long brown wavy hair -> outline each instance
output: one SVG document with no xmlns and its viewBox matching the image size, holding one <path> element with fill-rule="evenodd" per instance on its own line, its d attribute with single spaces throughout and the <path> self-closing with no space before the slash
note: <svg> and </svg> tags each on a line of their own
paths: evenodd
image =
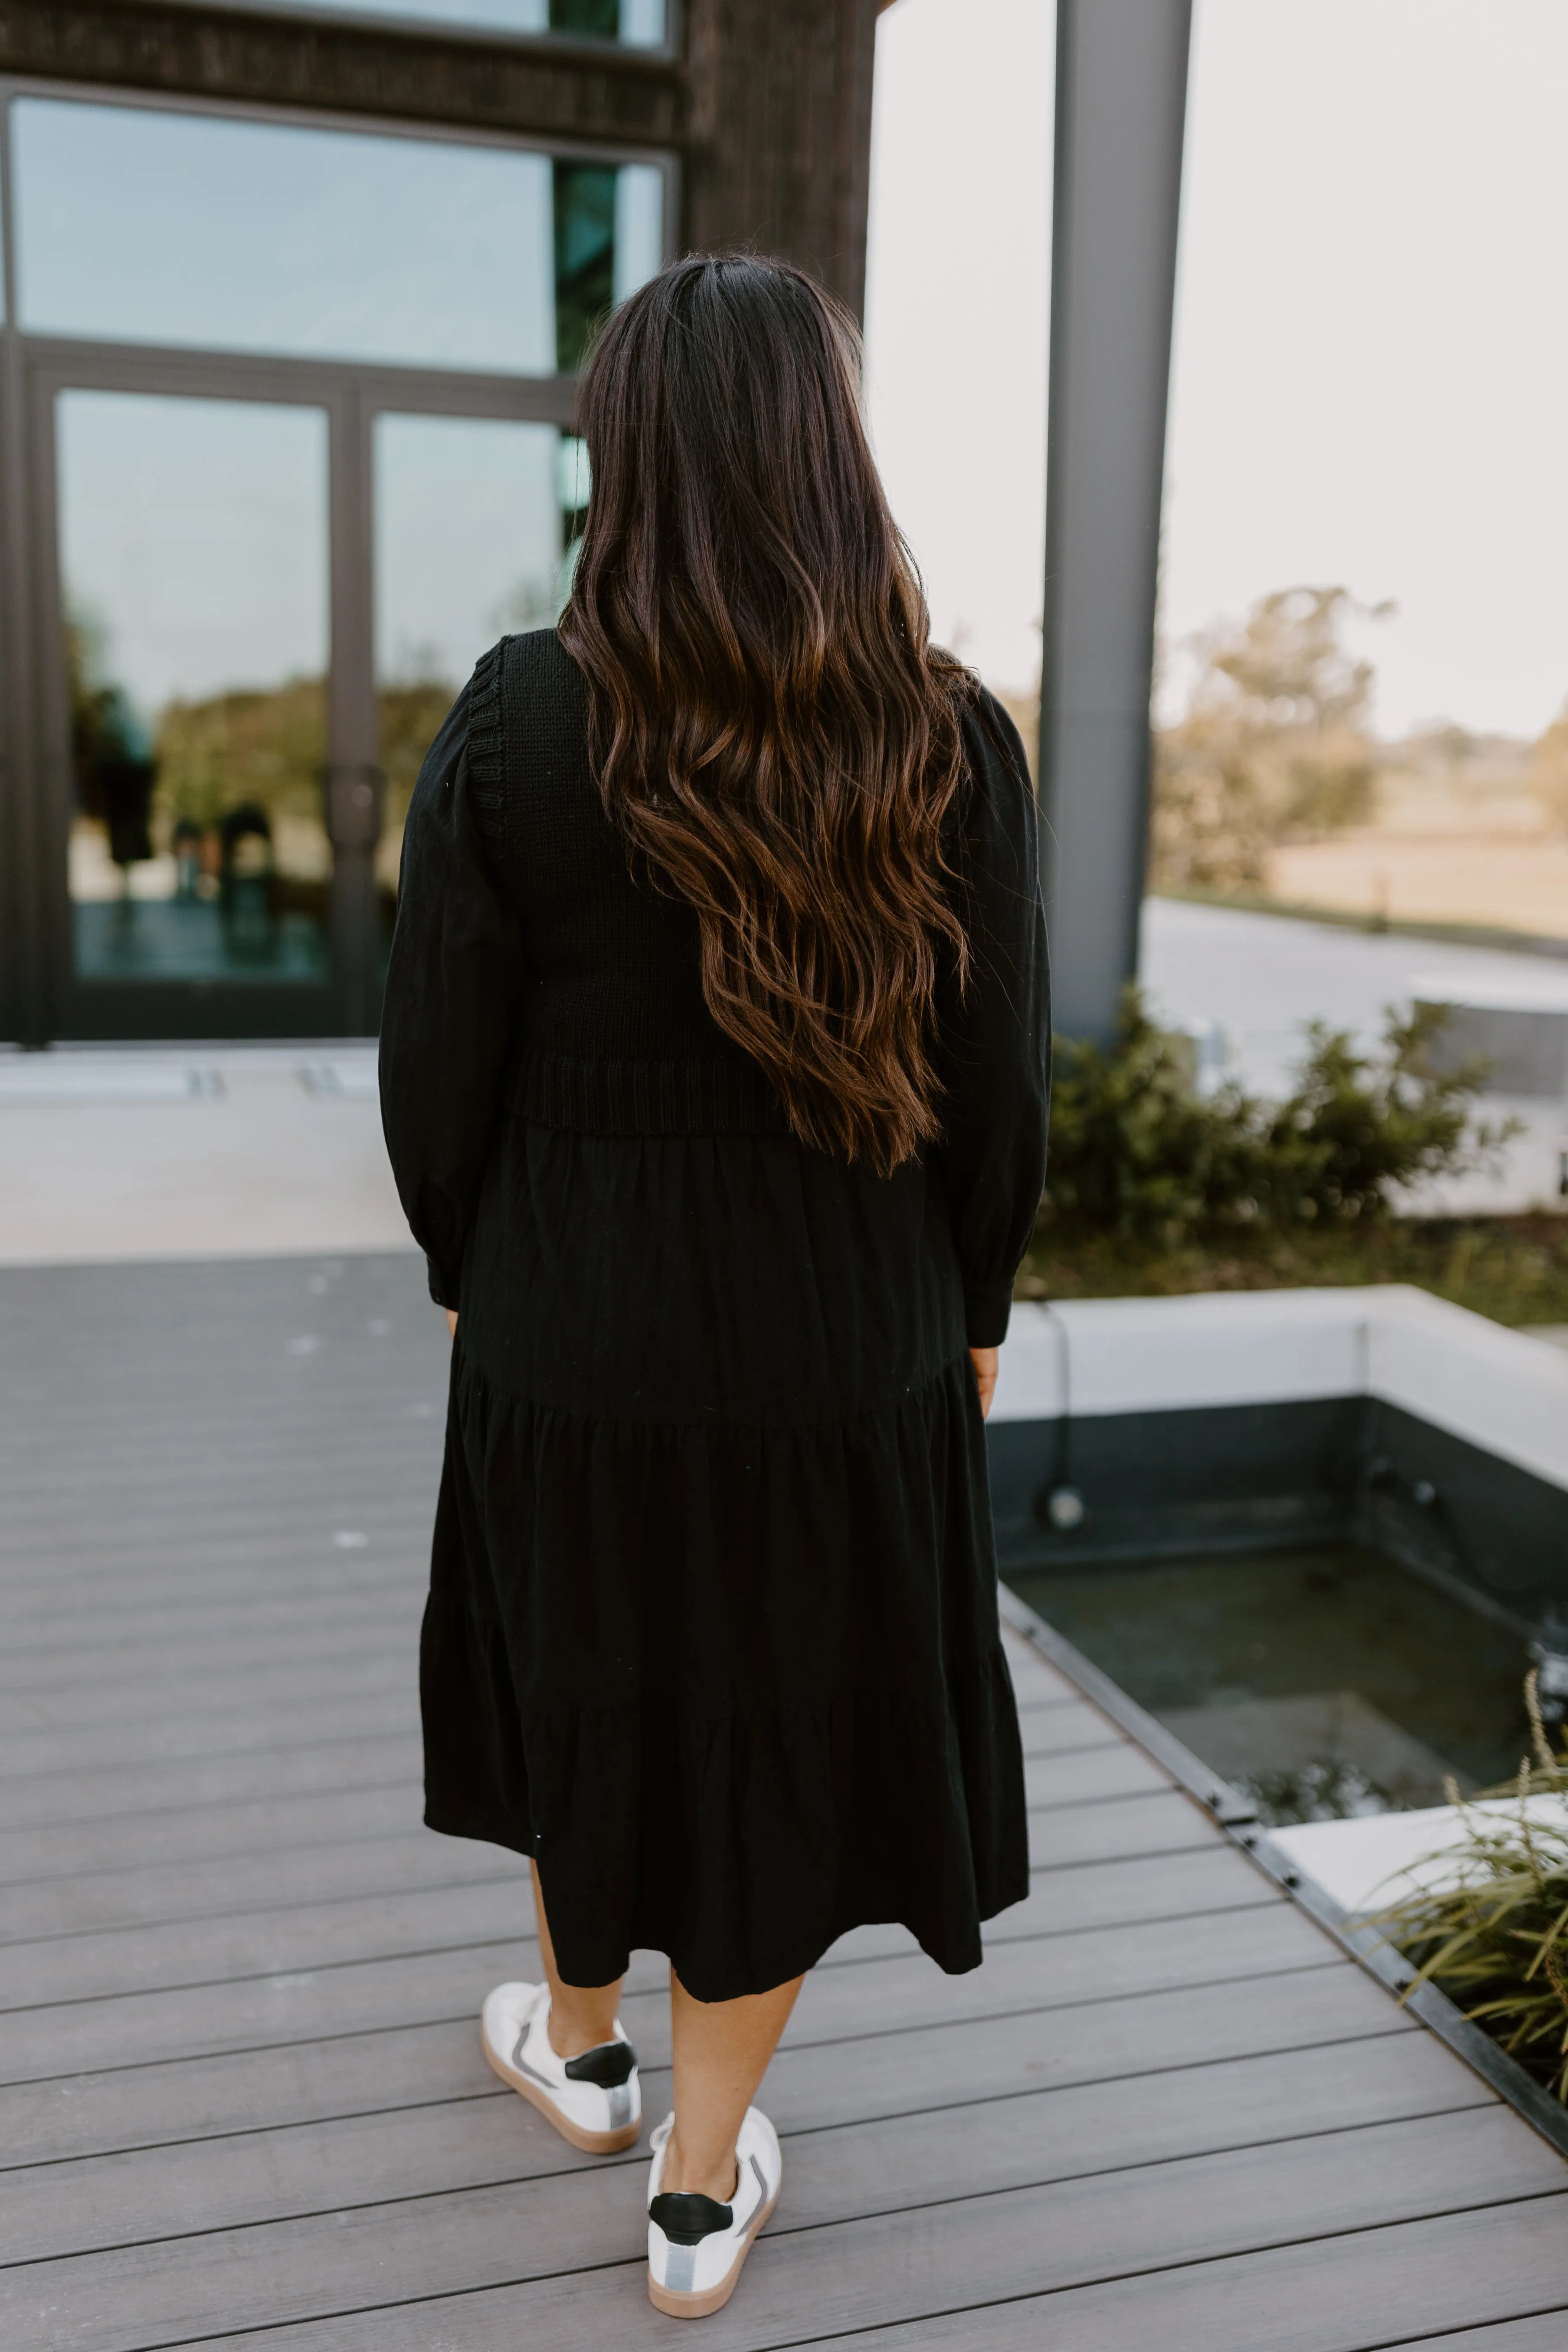
<svg viewBox="0 0 1568 2352">
<path fill-rule="evenodd" d="M 916 569 L 890 516 L 860 418 L 858 336 L 850 317 L 799 269 L 748 256 L 692 256 L 668 268 L 615 312 L 591 357 L 581 395 L 592 485 L 583 544 L 559 636 L 589 679 L 595 761 L 606 809 L 658 877 L 690 902 L 700 924 L 701 987 L 714 1022 L 762 1066 L 802 1140 L 888 1172 L 941 1131 L 932 1052 L 934 991 L 944 968 L 963 985 L 966 943 L 942 847 L 943 820 L 963 775 L 959 718 L 973 685 L 967 670 L 929 643 L 929 616 Z"/>
</svg>

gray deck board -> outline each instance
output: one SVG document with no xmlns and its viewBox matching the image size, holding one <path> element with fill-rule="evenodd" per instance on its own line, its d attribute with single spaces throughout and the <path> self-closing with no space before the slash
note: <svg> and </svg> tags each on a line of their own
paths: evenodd
<svg viewBox="0 0 1568 2352">
<path fill-rule="evenodd" d="M 116 1771 L 145 1762 L 179 1759 L 192 1763 L 355 1728 L 417 1730 L 416 1701 L 408 1664 L 416 1643 L 417 1625 L 410 1622 L 404 1661 L 363 1657 L 259 1675 L 253 1685 L 237 1677 L 226 1691 L 174 1680 L 163 1694 L 178 1714 L 137 1712 L 136 1693 L 121 1683 L 101 1706 L 95 1698 L 33 1693 L 13 1694 L 0 1702 L 7 1730 L 0 1738 L 0 1787 L 84 1769 Z M 1168 1787 L 1165 1776 L 1133 1748 L 1102 1742 L 1080 1755 L 1068 1750 L 1058 1771 L 1042 1783 L 1032 1801 L 1075 1801 L 1074 1782 L 1095 1775 L 1090 1755 L 1100 1755 L 1103 1793 Z"/>
<path fill-rule="evenodd" d="M 418 1632 L 418 1611 L 404 1603 L 393 1611 L 381 1603 L 374 1641 L 353 1619 L 301 1614 L 295 1623 L 259 1633 L 253 1625 L 199 1643 L 164 1642 L 140 1649 L 121 1639 L 89 1654 L 8 1652 L 9 1675 L 0 1684 L 0 1701 L 9 1712 L 21 1697 L 47 1701 L 53 1720 L 62 1722 L 94 1715 L 144 1712 L 149 1696 L 165 1692 L 191 1696 L 194 1681 L 204 1702 L 226 1706 L 237 1694 L 305 1692 L 322 1685 L 330 1698 L 333 1675 L 348 1666 L 373 1670 L 395 1687 L 409 1685 L 408 1640 Z M 127 1664 L 135 1661 L 135 1683 L 127 1682 Z"/>
<path fill-rule="evenodd" d="M 491 1981 L 537 1970 L 527 1872 L 516 1857 L 421 1832 L 414 1653 L 440 1439 L 447 1350 L 411 1256 L 330 1262 L 0 1272 L 0 2343 L 125 2352 L 207 2342 L 278 2352 L 498 2352 L 521 2342 L 629 2352 L 669 2339 L 642 2293 L 640 2152 L 613 2162 L 579 2158 L 488 2073 L 475 2012 Z M 1396 2342 L 1449 2352 L 1546 2352 L 1568 2311 L 1568 2170 L 1510 2109 L 1286 1900 L 1057 1669 L 1009 1636 L 1031 1801 L 1031 1895 L 989 1927 L 984 1968 L 947 1979 L 896 1926 L 856 1929 L 811 1977 L 762 2095 L 786 2138 L 785 2197 L 731 2309 L 706 2326 L 710 2352 L 834 2342 L 867 2352 L 1121 2351 L 1143 2340 L 1215 2352 L 1368 2352 Z M 663 1964 L 636 1955 L 625 2002 L 655 2117 L 668 2095 Z"/>
<path fill-rule="evenodd" d="M 468 1938 L 457 1916 L 449 1927 L 407 1926 L 399 1897 L 364 1906 L 360 1958 L 337 1958 L 331 1940 L 302 1944 L 316 1916 L 265 1915 L 232 1922 L 232 1935 L 203 1947 L 189 1928 L 171 1932 L 193 1941 L 188 1958 L 167 1971 L 175 1980 L 154 1989 L 83 1994 L 0 2012 L 0 2083 L 34 2080 L 65 2072 L 315 2038 L 353 2028 L 402 2029 L 428 2016 L 476 2015 L 488 1987 L 518 1970 L 529 1949 L 518 1934 Z M 1133 1999 L 1178 1987 L 1337 1965 L 1333 1950 L 1308 1922 L 1284 1906 L 1229 1914 L 1218 1937 L 1208 1919 L 1177 1919 L 1152 1932 L 1141 1925 L 996 1945 L 983 1969 L 947 1979 L 920 1953 L 893 1956 L 857 1969 L 823 1968 L 809 1977 L 784 2041 L 850 2039 L 871 2015 L 884 2032 L 1082 2001 Z M 647 2052 L 661 2050 L 668 2025 L 661 1979 L 651 1956 L 635 1956 L 624 2011 L 628 2032 Z"/>
<path fill-rule="evenodd" d="M 182 2235 L 595 2168 L 595 2158 L 576 2156 L 524 2103 L 498 2090 L 402 2110 L 393 2131 L 381 2113 L 197 2139 L 163 2148 L 37 2166 L 4 2178 L 5 2240 L 15 2261 L 163 2240 L 176 2213 Z M 1022 2179 L 1042 2184 L 1203 2154 L 1490 2105 L 1493 2096 L 1476 2077 L 1457 2080 L 1423 2038 L 1413 2051 L 1398 2040 L 1217 2063 L 1189 2080 L 1185 2069 L 1102 2084 L 1024 2091 L 999 2101 L 942 2108 L 967 2194 L 987 2193 Z M 912 2159 L 908 2117 L 867 2121 L 862 2133 L 820 2118 L 805 2101 L 780 2116 L 813 2172 L 813 2200 L 831 2214 L 831 2197 L 854 2198 L 856 2165 L 889 2197 Z M 668 2097 L 667 2077 L 648 2073 L 648 2091 Z"/>
<path fill-rule="evenodd" d="M 320 1740 L 328 1731 L 341 1738 L 352 1736 L 358 1727 L 377 1732 L 405 1725 L 412 1739 L 416 1728 L 416 1710 L 405 1689 L 277 1698 L 208 1710 L 197 1706 L 189 1715 L 166 1711 L 122 1722 L 95 1720 L 41 1731 L 22 1731 L 0 1740 L 0 1784 L 53 1773 L 88 1769 L 110 1776 L 104 1793 L 112 1799 L 114 1780 L 128 1767 L 166 1761 L 184 1763 L 186 1790 L 205 1785 L 201 1769 L 210 1759 L 289 1748 L 298 1741 Z"/>
<path fill-rule="evenodd" d="M 513 1939 L 522 1971 L 538 1973 L 528 1884 L 520 1868 L 481 1845 L 440 1854 L 427 1839 L 395 1835 L 361 1845 L 268 1857 L 271 1871 L 214 1874 L 213 1900 L 233 1888 L 226 1911 L 155 1916 L 151 1923 L 121 1920 L 0 1944 L 0 2013 L 177 1986 L 253 1979 L 286 1968 L 336 1968 L 365 1959 Z M 1056 1931 L 1072 1912 L 1055 1883 L 1045 1882 L 1000 1922 L 990 1949 Z M 1236 1882 L 1237 1898 L 1221 1908 L 1268 1912 L 1271 1924 L 1250 1931 L 1237 1922 L 1237 1966 L 1260 1946 L 1316 1954 L 1316 1948 L 1291 1941 L 1299 1924 L 1266 1888 L 1247 1905 L 1238 1898 L 1246 1882 Z M 906 1931 L 891 1927 L 858 1930 L 841 1940 L 823 1967 L 893 1955 L 914 1959 L 917 1947 Z M 1173 1889 L 1164 1918 L 1173 1949 L 1164 1966 L 1186 1968 L 1193 1914 Z M 1098 1947 L 1081 1957 L 1082 1969 L 1100 1968 L 1107 1990 L 1119 1982 L 1126 1954 L 1118 1944 L 1104 1961 Z M 9 1889 L 7 1911 L 24 1896 L 55 1892 L 54 1884 Z M 1142 1928 L 1142 1916 L 1122 1922 L 1102 1915 L 1095 1926 Z M 198 1874 L 188 1881 L 191 1902 L 204 1895 Z"/>
<path fill-rule="evenodd" d="M 132 1969 L 149 1931 L 164 1926 L 183 1935 L 233 1916 L 346 1903 L 373 1896 L 452 1889 L 468 1882 L 505 1883 L 514 1889 L 514 1912 L 526 1878 L 525 1867 L 503 1852 L 471 1841 L 437 1841 L 417 1826 L 417 1811 L 405 1792 L 393 1792 L 379 1827 L 365 1826 L 362 1834 L 279 1847 L 266 1853 L 106 1871 L 12 1885 L 5 1894 L 5 1943 L 89 1941 L 113 1931 L 131 1931 L 121 1946 Z M 14 1969 L 26 1955 L 14 1952 L 6 1962 L 0 2004 L 8 2005 Z"/>
<path fill-rule="evenodd" d="M 178 1801 L 189 1781 L 180 1780 L 156 1792 L 168 1801 L 127 1812 L 81 1811 L 86 1786 L 69 1790 L 76 1802 L 56 1818 L 0 1828 L 0 1886 L 84 1874 L 133 1874 L 176 1862 L 227 1859 L 362 1837 L 405 1833 L 417 1816 L 422 1795 L 412 1771 L 407 1733 L 373 1736 L 322 1750 L 294 1750 L 303 1787 L 259 1796 L 244 1783 L 202 1801 Z M 350 1758 L 358 1769 L 355 1779 L 339 1778 Z"/>
<path fill-rule="evenodd" d="M 1154 1856 L 1211 1846 L 1215 1831 L 1193 1801 L 1173 1788 L 1152 1794 L 1067 1808 L 1043 1807 L 1033 1811 L 1030 1828 L 1030 1860 L 1038 1866 L 1060 1867 L 1116 1857 Z"/>
<path fill-rule="evenodd" d="M 1370 2227 L 1513 2199 L 1547 2197 L 1568 2221 L 1561 2164 L 1504 2110 L 1485 2107 L 1049 2181 L 1038 2116 L 1020 2102 L 944 2109 L 940 2133 L 887 2125 L 792 2137 L 790 2221 L 775 2226 L 745 2301 L 721 2337 L 740 2347 L 770 2345 L 808 2298 L 829 2329 L 863 2326 L 872 2297 L 887 2316 L 919 2316 L 945 2291 L 977 2295 L 1068 2288 L 1137 2269 L 1227 2256 L 1289 2236 L 1304 2207 L 1330 2231 Z M 565 2347 L 596 2339 L 560 2310 L 563 2283 L 576 2309 L 571 2274 L 604 2263 L 640 2264 L 645 2226 L 626 2166 L 556 2168 L 532 2179 L 521 2198 L 512 2183 L 318 2212 L 300 2219 L 170 2239 L 0 2273 L 0 2336 L 17 2352 L 45 2352 L 61 2269 L 70 2275 L 73 2346 L 85 2352 L 156 2346 L 178 2330 L 203 2332 L 321 2315 L 370 2302 L 542 2283 L 550 2325 L 519 2298 L 542 2341 Z M 907 2217 L 918 2210 L 924 2226 L 913 2244 Z"/>
<path fill-rule="evenodd" d="M 70 1765 L 47 1773 L 0 1781 L 0 1830 L 120 1822 L 246 1805 L 290 1795 L 385 1786 L 394 1781 L 411 1782 L 419 1768 L 408 1728 L 388 1733 L 385 1717 L 373 1714 L 359 1729 L 339 1723 L 331 1738 L 297 1739 L 237 1749 L 220 1758 L 205 1757 L 195 1770 L 188 1759 L 168 1759 L 117 1768 L 110 1778 L 99 1768 Z"/>
<path fill-rule="evenodd" d="M 1558 2199 L 1543 2199 L 1331 2238 L 1300 2237 L 1288 2246 L 1251 2255 L 1135 2274 L 1093 2286 L 862 2334 L 855 2352 L 943 2352 L 960 2345 L 978 2352 L 1037 2352 L 1046 2344 L 1080 2352 L 1121 2352 L 1150 2343 L 1200 2352 L 1378 2352 L 1384 2347 L 1427 2347 L 1437 2330 L 1479 2328 L 1526 2307 L 1533 2314 L 1568 2304 L 1568 2220 Z M 279 2352 L 336 2352 L 330 2331 L 283 2330 L 274 2341 Z M 461 2352 L 483 2341 L 442 2326 L 441 2352 Z M 417 2315 L 426 2346 L 444 2317 L 432 2307 Z M 380 2340 L 386 2352 L 420 2340 L 417 2331 L 408 2339 L 390 2332 Z M 776 2340 L 779 2349 L 805 2341 L 797 2326 Z M 1470 2347 L 1477 2336 L 1439 2338 Z M 241 2352 L 253 2352 L 254 2338 L 240 2337 Z"/>
<path fill-rule="evenodd" d="M 1089 2003 L 911 2031 L 897 2038 L 897 2068 L 889 2067 L 889 2038 L 873 2029 L 862 2040 L 784 2048 L 768 2074 L 767 2107 L 783 2129 L 799 2114 L 825 2122 L 932 2113 L 950 2101 L 1002 2098 L 1039 2086 L 1064 2087 L 1202 2069 L 1237 2060 L 1342 2046 L 1364 2053 L 1391 2037 L 1428 2047 L 1415 2021 L 1361 1975 L 1318 1969 L 1284 1979 L 1205 1986 L 1104 2005 Z M 504 2096 L 480 2057 L 472 2011 L 390 2032 L 375 2031 L 104 2069 L 0 2087 L 0 2121 L 13 2160 L 56 2161 L 100 2150 L 122 2149 L 366 2113 L 387 2114 L 453 2096 Z M 665 2073 L 644 2048 L 649 2079 Z"/>
</svg>

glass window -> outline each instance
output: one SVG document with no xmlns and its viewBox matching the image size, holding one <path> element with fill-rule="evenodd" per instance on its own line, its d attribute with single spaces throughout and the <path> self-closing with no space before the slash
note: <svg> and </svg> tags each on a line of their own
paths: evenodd
<svg viewBox="0 0 1568 2352">
<path fill-rule="evenodd" d="M 574 366 L 592 317 L 658 269 L 662 249 L 662 175 L 656 167 L 568 164 L 521 151 L 27 99 L 14 107 L 21 324 L 34 331 L 132 341 L 527 373 Z"/>
<path fill-rule="evenodd" d="M 1556 296 L 1568 200 L 1568 10 L 1500 5 L 1433 11 L 1393 0 L 1286 8 L 1205 0 L 1194 39 L 1160 594 L 1168 652 L 1156 707 L 1155 887 L 1361 921 L 1568 940 L 1568 446 L 1563 428 L 1568 312 Z M 1300 1013 L 1340 1005 L 1324 982 Z M 1364 998 L 1367 1025 L 1393 975 Z"/>
<path fill-rule="evenodd" d="M 388 915 L 396 887 L 403 823 L 420 761 L 479 654 L 504 633 L 546 625 L 554 620 L 563 596 L 570 551 L 587 498 L 582 444 L 547 425 L 383 414 L 374 425 L 374 637 L 381 761 L 387 778 L 382 844 L 375 861 L 378 886 Z"/>
<path fill-rule="evenodd" d="M 666 0 L 313 0 L 313 4 L 342 13 L 364 13 L 382 17 L 403 16 L 518 35 L 554 34 L 578 38 L 600 38 L 638 47 L 660 47 L 666 39 Z"/>
<path fill-rule="evenodd" d="M 76 806 L 68 846 L 76 971 L 81 980 L 324 982 L 332 856 L 322 820 L 328 658 L 328 426 L 323 410 L 249 403 L 69 391 L 58 398 L 59 520 Z"/>
<path fill-rule="evenodd" d="M 549 0 L 549 31 L 563 35 L 613 39 L 631 46 L 658 47 L 666 39 L 666 0 Z"/>
</svg>

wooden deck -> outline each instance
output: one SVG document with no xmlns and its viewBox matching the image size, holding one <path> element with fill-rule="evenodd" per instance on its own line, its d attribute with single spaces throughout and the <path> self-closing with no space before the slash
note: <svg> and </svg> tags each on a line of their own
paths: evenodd
<svg viewBox="0 0 1568 2352">
<path fill-rule="evenodd" d="M 441 1426 L 446 1344 L 412 1258 L 0 1273 L 0 2346 L 89 2352 L 208 2343 L 287 2352 L 631 2352 L 678 2334 L 644 2297 L 642 2157 L 579 2158 L 482 2064 L 475 2019 L 489 1985 L 534 1969 L 524 1874 L 509 1856 L 421 1829 L 413 1658 Z M 1347 2352 L 1399 2343 L 1453 2352 L 1560 2352 L 1568 2302 L 1568 2170 L 1554 2152 L 1268 1882 L 1138 1748 L 1015 1638 L 1034 1808 L 1034 1894 L 995 1924 L 983 1970 L 946 1979 L 895 1930 L 852 1936 L 810 1979 L 763 2096 L 785 2137 L 784 2198 L 732 2305 L 701 2336 L 710 2351 L 852 2342 L 858 2351 Z M 625 2003 L 654 2118 L 668 2095 L 668 2029 L 658 1962 L 640 1957 Z"/>
</svg>

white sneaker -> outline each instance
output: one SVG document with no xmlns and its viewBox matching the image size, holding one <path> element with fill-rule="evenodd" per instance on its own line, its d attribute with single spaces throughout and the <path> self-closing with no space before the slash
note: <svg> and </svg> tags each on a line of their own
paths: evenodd
<svg viewBox="0 0 1568 2352">
<path fill-rule="evenodd" d="M 565 2061 L 551 2046 L 547 2029 L 551 2000 L 549 1986 L 510 1981 L 489 1993 L 481 2015 L 482 2043 L 487 2060 L 498 2075 L 533 2105 L 572 2145 L 589 2153 L 610 2153 L 630 2147 L 639 2136 L 641 2122 L 640 2093 L 635 2052 L 617 2018 L 614 2040 Z"/>
<path fill-rule="evenodd" d="M 737 2140 L 737 2188 L 729 2205 L 698 2193 L 661 2191 L 666 2150 L 674 2123 L 673 2115 L 654 2129 L 650 2141 L 654 2151 L 648 2190 L 648 2294 L 655 2307 L 670 2315 L 695 2319 L 717 2312 L 731 2297 L 753 2240 L 774 2210 L 783 2178 L 778 2137 L 769 2119 L 757 2108 L 748 2108 Z"/>
</svg>

